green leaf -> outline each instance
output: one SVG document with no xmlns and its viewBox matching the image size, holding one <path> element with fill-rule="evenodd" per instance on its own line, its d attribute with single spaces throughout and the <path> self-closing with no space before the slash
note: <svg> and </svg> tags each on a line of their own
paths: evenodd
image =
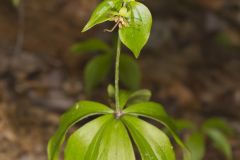
<svg viewBox="0 0 240 160">
<path fill-rule="evenodd" d="M 101 114 L 113 113 L 113 110 L 102 104 L 96 102 L 86 101 L 82 101 L 80 102 L 75 104 L 69 111 L 64 114 L 63 115 L 60 120 L 60 124 L 58 129 L 54 135 L 50 140 L 48 144 L 48 160 L 58 160 L 59 153 L 61 149 L 61 146 L 65 139 L 65 135 L 69 128 L 79 121 L 89 116 Z"/>
<path fill-rule="evenodd" d="M 97 56 L 94 58 L 89 62 L 84 70 L 84 80 L 85 88 L 87 93 L 90 94 L 93 89 L 107 78 L 107 76 L 109 73 L 111 69 L 112 63 L 112 56 L 108 54 L 103 54 L 105 55 L 101 55 Z"/>
<path fill-rule="evenodd" d="M 90 145 L 92 141 L 96 135 L 101 129 L 103 127 L 111 121 L 114 119 L 113 115 L 104 115 L 90 122 L 89 122 L 79 129 L 72 134 L 69 139 L 66 146 L 65 151 L 65 160 L 84 160 L 87 150 Z"/>
<path fill-rule="evenodd" d="M 141 90 L 140 90 L 133 92 L 122 90 L 121 89 L 119 93 L 120 105 L 121 109 L 123 109 L 126 105 L 129 106 L 127 105 L 132 105 L 138 103 L 149 101 L 151 94 L 151 92 L 149 90 L 143 89 Z"/>
<path fill-rule="evenodd" d="M 127 103 L 128 100 L 130 95 L 131 95 L 131 92 L 124 90 L 120 90 L 119 95 L 119 99 L 120 103 L 119 101 L 121 109 L 123 109 Z"/>
<path fill-rule="evenodd" d="M 198 132 L 195 132 L 191 135 L 190 135 L 186 141 L 186 144 L 187 146 L 190 150 L 192 154 L 192 159 L 190 160 L 202 160 L 204 156 L 205 152 L 205 143 L 203 134 Z"/>
<path fill-rule="evenodd" d="M 129 3 L 131 13 L 128 21 L 129 25 L 129 26 L 119 29 L 119 35 L 122 42 L 134 53 L 135 57 L 138 57 L 140 53 L 140 52 L 147 42 L 149 38 L 152 25 L 152 18 L 151 14 L 149 10 L 146 6 L 141 3 L 133 1 Z"/>
<path fill-rule="evenodd" d="M 115 94 L 115 89 L 113 85 L 109 84 L 107 88 L 107 92 L 109 97 L 112 98 L 114 98 Z"/>
<path fill-rule="evenodd" d="M 131 95 L 131 92 L 124 90 L 120 90 L 119 93 L 119 101 L 121 109 L 124 108 L 124 107 L 126 104 L 130 95 Z M 114 98 L 115 96 L 115 90 L 114 86 L 110 84 L 107 89 L 108 95 L 110 98 Z"/>
<path fill-rule="evenodd" d="M 124 115 L 122 118 L 124 122 L 129 130 L 131 135 L 139 150 L 142 158 L 142 160 L 175 160 L 175 156 L 172 145 L 171 144 L 168 137 L 160 130 L 154 126 L 138 118 L 131 116 Z"/>
<path fill-rule="evenodd" d="M 100 3 L 94 11 L 90 19 L 87 24 L 82 31 L 83 32 L 87 31 L 88 30 L 94 26 L 96 25 L 104 22 L 110 20 L 111 17 L 109 15 L 110 11 L 114 10 L 112 9 L 116 9 L 120 8 L 121 4 L 121 1 L 119 0 L 104 0 L 104 1 Z"/>
<path fill-rule="evenodd" d="M 170 132 L 173 136 L 176 141 L 183 149 L 185 156 L 189 159 L 191 158 L 190 154 L 187 148 L 184 144 L 179 137 L 176 132 L 176 127 L 172 120 L 165 111 L 163 107 L 159 104 L 154 102 L 144 102 L 142 103 L 135 104 L 131 106 L 130 106 L 124 110 L 124 113 L 128 114 L 133 115 L 141 116 L 153 119 L 161 123 L 166 127 L 168 128 Z"/>
<path fill-rule="evenodd" d="M 225 134 L 229 135 L 233 134 L 233 130 L 229 125 L 227 122 L 222 119 L 218 118 L 210 118 L 212 119 L 208 119 L 203 125 L 203 129 L 208 129 L 209 127 L 209 129 L 213 128 L 218 129 L 225 133 Z"/>
<path fill-rule="evenodd" d="M 71 46 L 70 51 L 71 49 L 71 52 L 79 54 L 90 52 L 102 51 L 106 53 L 110 52 L 111 50 L 111 49 L 107 44 L 100 40 L 96 39 L 89 39 L 89 40 L 77 43 L 75 43 L 75 44 Z"/>
<path fill-rule="evenodd" d="M 133 92 L 128 91 L 124 90 L 120 90 L 119 92 L 119 96 L 120 106 L 122 110 L 126 105 L 132 105 L 138 103 L 145 102 L 149 101 L 149 100 L 151 96 L 151 92 L 149 90 L 143 89 L 141 90 L 140 90 Z M 109 97 L 114 98 L 114 96 L 115 90 L 113 86 L 112 85 L 108 87 L 108 92 L 110 96 L 110 92 L 111 92 L 111 96 Z"/>
<path fill-rule="evenodd" d="M 195 124 L 191 121 L 183 119 L 177 119 L 179 120 L 175 120 L 175 122 L 174 122 L 178 130 L 181 131 L 185 129 L 196 130 Z"/>
<path fill-rule="evenodd" d="M 135 158 L 134 153 L 131 141 L 127 131 L 125 127 L 120 120 L 119 120 L 114 119 L 110 124 L 109 123 L 103 131 L 98 133 L 98 134 L 94 139 L 88 149 L 86 156 L 84 160 L 135 160 Z"/>
<path fill-rule="evenodd" d="M 220 130 L 216 129 L 207 129 L 203 131 L 211 138 L 213 142 L 215 147 L 225 155 L 228 160 L 232 160 L 232 153 L 231 146 L 225 136 Z"/>
<path fill-rule="evenodd" d="M 130 2 L 135 0 L 122 0 L 126 3 L 129 3 Z"/>
<path fill-rule="evenodd" d="M 131 94 L 128 100 L 127 104 L 129 105 L 138 104 L 136 103 L 146 102 L 150 100 L 151 96 L 152 95 L 150 90 L 144 89 L 136 91 L 135 92 Z"/>
<path fill-rule="evenodd" d="M 120 69 L 119 67 L 120 75 L 120 82 L 122 82 L 125 86 L 131 90 L 135 90 L 139 88 L 140 84 L 141 77 L 141 73 L 138 65 L 135 60 L 131 57 L 127 55 L 122 55 L 120 58 Z"/>
</svg>

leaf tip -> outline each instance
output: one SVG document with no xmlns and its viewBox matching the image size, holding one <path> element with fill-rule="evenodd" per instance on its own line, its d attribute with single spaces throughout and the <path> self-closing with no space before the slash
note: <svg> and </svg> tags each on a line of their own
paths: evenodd
<svg viewBox="0 0 240 160">
<path fill-rule="evenodd" d="M 137 60 L 139 57 L 139 55 L 134 54 L 134 56 Z"/>
<path fill-rule="evenodd" d="M 88 30 L 84 27 L 81 32 L 82 33 L 86 32 Z"/>
<path fill-rule="evenodd" d="M 132 50 L 133 53 L 135 58 L 138 59 L 140 55 L 140 51 L 136 50 Z"/>
<path fill-rule="evenodd" d="M 85 26 L 82 30 L 81 32 L 83 33 L 90 29 L 89 25 L 88 24 L 86 25 Z"/>
</svg>

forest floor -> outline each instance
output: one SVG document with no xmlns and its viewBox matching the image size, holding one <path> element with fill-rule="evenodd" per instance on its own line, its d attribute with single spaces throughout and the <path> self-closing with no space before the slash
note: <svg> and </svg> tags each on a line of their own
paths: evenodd
<svg viewBox="0 0 240 160">
<path fill-rule="evenodd" d="M 82 80 L 82 71 L 86 62 L 92 55 L 74 55 L 69 53 L 69 47 L 74 43 L 92 37 L 97 37 L 113 44 L 113 38 L 102 32 L 106 25 L 94 29 L 91 33 L 81 34 L 80 31 L 98 0 L 84 0 L 80 1 L 72 0 L 49 0 L 48 2 L 27 0 L 19 9 L 14 8 L 8 0 L 1 0 L 0 7 L 0 144 L 0 160 L 47 160 L 46 149 L 47 142 L 57 127 L 60 114 L 66 110 L 76 101 L 84 99 L 92 99 L 106 103 L 107 96 L 105 90 L 107 83 L 101 85 L 91 97 L 85 95 Z M 147 4 L 153 12 L 154 24 L 150 41 L 137 61 L 141 67 L 142 75 L 142 87 L 153 91 L 153 100 L 162 103 L 173 117 L 189 119 L 199 124 L 210 117 L 220 117 L 227 120 L 237 135 L 229 138 L 234 154 L 234 160 L 238 160 L 240 156 L 240 100 L 240 5 L 238 0 L 216 0 L 212 1 L 204 0 L 199 0 L 195 3 L 185 0 L 180 5 L 177 0 L 159 1 L 150 0 Z M 223 156 L 209 145 L 205 160 L 224 160 Z"/>
</svg>

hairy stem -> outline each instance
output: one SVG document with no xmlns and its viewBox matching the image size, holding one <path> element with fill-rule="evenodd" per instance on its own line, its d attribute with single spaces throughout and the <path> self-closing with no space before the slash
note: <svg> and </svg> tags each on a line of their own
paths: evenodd
<svg viewBox="0 0 240 160">
<path fill-rule="evenodd" d="M 119 65 L 120 61 L 121 47 L 121 42 L 119 37 L 118 36 L 117 49 L 116 55 L 115 70 L 115 98 L 116 112 L 119 113 L 121 112 L 121 110 L 119 102 Z"/>
</svg>

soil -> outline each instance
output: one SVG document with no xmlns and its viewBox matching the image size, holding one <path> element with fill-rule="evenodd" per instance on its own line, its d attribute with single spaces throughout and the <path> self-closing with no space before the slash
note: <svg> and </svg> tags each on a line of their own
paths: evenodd
<svg viewBox="0 0 240 160">
<path fill-rule="evenodd" d="M 73 43 L 93 37 L 102 39 L 110 44 L 114 44 L 114 38 L 111 34 L 103 33 L 103 29 L 108 28 L 110 24 L 103 24 L 84 34 L 80 32 L 98 1 L 94 0 L 54 0 L 44 1 L 24 0 L 16 9 L 9 0 L 1 0 L 0 5 L 0 138 L 0 160 L 47 160 L 46 149 L 47 142 L 57 127 L 60 114 L 66 110 L 76 101 L 86 99 L 93 99 L 107 104 L 105 89 L 107 82 L 101 85 L 92 96 L 86 96 L 84 92 L 83 77 L 83 67 L 92 55 L 74 55 L 70 53 L 69 48 Z M 149 0 L 144 2 L 151 9 L 154 19 L 153 28 L 150 40 L 138 60 L 142 73 L 142 88 L 147 88 L 153 91 L 153 100 L 162 103 L 170 114 L 176 118 L 186 118 L 194 121 L 198 124 L 210 117 L 217 116 L 227 120 L 237 135 L 229 138 L 233 148 L 234 160 L 238 160 L 240 156 L 240 111 L 240 5 L 238 0 L 198 0 L 194 1 L 184 0 L 180 2 L 176 0 L 160 1 Z M 224 156 L 208 144 L 205 160 L 224 160 Z M 124 52 L 130 52 L 125 47 Z"/>
</svg>

